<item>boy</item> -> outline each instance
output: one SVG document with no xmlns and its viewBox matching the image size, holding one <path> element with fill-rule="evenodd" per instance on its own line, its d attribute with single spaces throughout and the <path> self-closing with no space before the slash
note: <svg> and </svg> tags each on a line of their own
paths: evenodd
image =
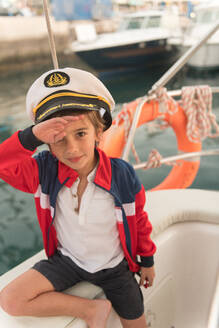
<svg viewBox="0 0 219 328">
<path fill-rule="evenodd" d="M 0 146 L 0 177 L 15 188 L 34 194 L 38 219 L 43 236 L 44 245 L 48 260 L 41 261 L 32 268 L 9 284 L 0 294 L 0 305 L 9 314 L 17 316 L 45 316 L 66 315 L 82 318 L 90 328 L 105 328 L 112 304 L 119 316 L 123 327 L 146 328 L 146 322 L 144 314 L 142 293 L 134 277 L 134 272 L 141 272 L 140 285 L 152 286 L 154 277 L 153 256 L 156 248 L 150 237 L 151 225 L 144 210 L 145 193 L 131 165 L 120 159 L 109 158 L 97 146 L 101 139 L 104 130 L 108 129 L 112 122 L 111 111 L 114 106 L 114 99 L 101 81 L 88 72 L 71 68 L 48 71 L 34 82 L 27 94 L 27 113 L 36 125 L 14 134 Z M 86 280 L 103 288 L 107 300 L 90 300 L 68 295 L 61 292 L 82 280 Z M 31 157 L 37 146 L 43 143 L 49 144 L 50 151 L 44 151 L 34 158 Z M 141 263 L 137 263 L 137 255 L 141 255 Z"/>
</svg>

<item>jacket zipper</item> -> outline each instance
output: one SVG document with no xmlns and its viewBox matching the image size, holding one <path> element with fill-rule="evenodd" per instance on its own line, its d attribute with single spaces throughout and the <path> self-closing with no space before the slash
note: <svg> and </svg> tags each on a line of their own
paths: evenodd
<svg viewBox="0 0 219 328">
<path fill-rule="evenodd" d="M 49 245 L 50 235 L 50 231 L 55 219 L 56 209 L 56 205 L 54 208 L 54 214 L 52 218 L 52 220 L 47 231 L 47 253 L 49 256 Z M 55 205 L 56 203 L 57 196 L 59 192 L 61 189 L 70 178 L 68 177 L 61 185 L 56 195 L 55 201 Z"/>
</svg>

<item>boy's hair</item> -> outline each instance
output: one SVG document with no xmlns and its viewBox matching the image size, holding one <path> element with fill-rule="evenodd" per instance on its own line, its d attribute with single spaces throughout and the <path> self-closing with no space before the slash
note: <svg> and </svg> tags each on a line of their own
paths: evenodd
<svg viewBox="0 0 219 328">
<path fill-rule="evenodd" d="M 46 120 L 57 117 L 70 116 L 87 115 L 90 121 L 94 127 L 96 132 L 97 132 L 100 130 L 104 130 L 105 125 L 104 122 L 103 118 L 101 116 L 99 111 L 82 110 L 78 110 L 76 109 L 74 110 L 63 110 L 55 113 L 48 117 Z"/>
</svg>

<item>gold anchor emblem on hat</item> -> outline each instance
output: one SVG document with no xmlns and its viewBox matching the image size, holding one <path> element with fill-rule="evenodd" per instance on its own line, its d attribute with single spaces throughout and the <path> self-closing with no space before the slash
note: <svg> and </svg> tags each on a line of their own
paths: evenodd
<svg viewBox="0 0 219 328">
<path fill-rule="evenodd" d="M 67 79 L 60 74 L 56 74 L 56 73 L 52 75 L 51 76 L 47 83 L 48 83 L 49 86 L 53 86 L 62 85 L 66 84 Z"/>
<path fill-rule="evenodd" d="M 60 72 L 55 72 L 57 73 L 52 73 L 47 76 L 45 80 L 45 85 L 48 87 L 56 87 L 60 86 L 65 85 L 69 82 L 69 78 L 67 74 L 64 74 Z"/>
</svg>

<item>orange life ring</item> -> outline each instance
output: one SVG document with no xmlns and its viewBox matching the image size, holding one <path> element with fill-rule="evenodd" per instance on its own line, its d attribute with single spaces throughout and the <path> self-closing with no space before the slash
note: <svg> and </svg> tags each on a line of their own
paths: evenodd
<svg viewBox="0 0 219 328">
<path fill-rule="evenodd" d="M 163 113 L 159 111 L 159 104 L 157 100 L 152 100 L 144 104 L 139 119 L 137 127 L 142 125 L 157 118 L 161 118 L 171 126 L 176 136 L 178 151 L 183 153 L 188 152 L 196 152 L 201 150 L 202 144 L 199 142 L 194 143 L 189 140 L 186 134 L 186 130 L 187 118 L 182 108 L 178 105 L 178 110 L 173 113 Z M 192 160 L 180 160 L 178 164 L 173 167 L 167 177 L 158 185 L 151 190 L 186 188 L 190 186 L 194 180 L 198 171 L 201 159 L 197 158 Z M 122 110 L 118 115 L 116 120 L 113 121 L 113 125 L 104 134 L 100 147 L 105 151 L 108 156 L 115 157 L 121 157 L 126 142 L 123 115 L 125 110 Z M 125 109 L 129 116 L 130 123 L 132 122 L 136 108 L 139 103 L 135 100 L 127 104 Z M 174 105 L 170 101 L 168 104 L 169 108 Z M 115 122 L 119 121 L 117 128 L 115 128 Z"/>
</svg>

